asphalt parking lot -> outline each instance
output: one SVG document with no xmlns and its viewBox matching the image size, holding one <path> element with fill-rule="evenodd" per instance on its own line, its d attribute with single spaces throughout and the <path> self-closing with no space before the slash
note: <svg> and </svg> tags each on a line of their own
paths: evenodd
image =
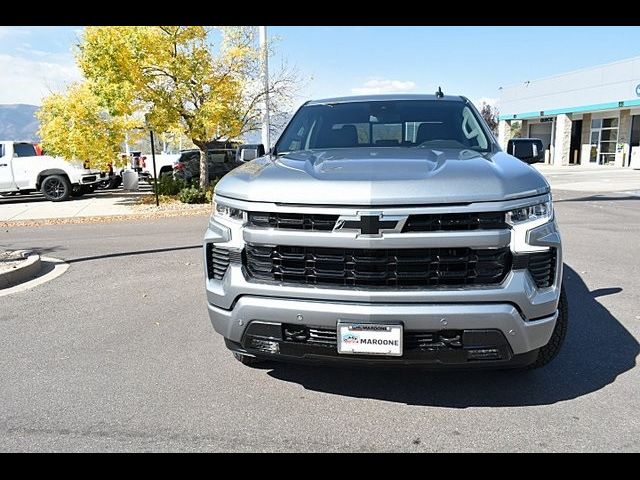
<svg viewBox="0 0 640 480">
<path fill-rule="evenodd" d="M 209 323 L 206 311 L 200 243 L 208 217 L 202 216 L 104 224 L 42 226 L 35 228 L 3 228 L 0 232 L 0 246 L 17 249 L 28 248 L 68 261 L 70 268 L 63 276 L 28 291 L 0 297 L 0 451 L 462 451 L 640 451 L 640 377 L 635 363 L 640 349 L 640 196 L 634 194 L 555 190 L 554 199 L 565 248 L 565 284 L 569 294 L 570 326 L 564 350 L 549 366 L 534 372 L 438 372 L 337 368 L 273 364 L 252 370 L 235 361 Z"/>
</svg>

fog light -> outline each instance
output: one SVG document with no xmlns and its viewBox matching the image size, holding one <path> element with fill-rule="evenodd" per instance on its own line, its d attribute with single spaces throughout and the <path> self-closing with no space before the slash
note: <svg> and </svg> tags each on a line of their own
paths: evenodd
<svg viewBox="0 0 640 480">
<path fill-rule="evenodd" d="M 258 339 L 259 338 L 252 338 L 251 343 L 251 347 L 262 352 L 266 353 L 275 354 L 279 353 L 279 343 L 275 341 Z"/>
<path fill-rule="evenodd" d="M 485 348 L 483 349 L 472 349 L 468 350 L 468 361 L 477 360 L 496 360 L 502 358 L 497 348 Z"/>
</svg>

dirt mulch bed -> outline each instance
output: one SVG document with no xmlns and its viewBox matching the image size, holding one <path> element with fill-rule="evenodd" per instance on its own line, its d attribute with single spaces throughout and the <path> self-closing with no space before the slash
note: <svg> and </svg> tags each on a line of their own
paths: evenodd
<svg viewBox="0 0 640 480">
<path fill-rule="evenodd" d="M 123 221 L 131 221 L 184 216 L 202 216 L 211 214 L 211 205 L 207 204 L 196 204 L 192 205 L 177 203 L 170 203 L 157 207 L 154 205 L 132 205 L 133 213 L 125 215 L 78 217 L 7 221 L 0 221 L 0 228 L 19 227 L 34 227 L 50 225 L 81 224 L 104 223 Z"/>
</svg>

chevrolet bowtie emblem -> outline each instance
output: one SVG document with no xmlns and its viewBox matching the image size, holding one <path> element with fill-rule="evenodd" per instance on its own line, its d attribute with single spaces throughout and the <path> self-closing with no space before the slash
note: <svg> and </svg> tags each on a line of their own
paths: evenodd
<svg viewBox="0 0 640 480">
<path fill-rule="evenodd" d="M 401 233 L 408 216 L 388 216 L 380 214 L 366 213 L 366 214 L 351 216 L 340 216 L 336 222 L 333 231 L 346 232 L 353 232 L 360 236 L 380 236 L 384 233 Z"/>
</svg>

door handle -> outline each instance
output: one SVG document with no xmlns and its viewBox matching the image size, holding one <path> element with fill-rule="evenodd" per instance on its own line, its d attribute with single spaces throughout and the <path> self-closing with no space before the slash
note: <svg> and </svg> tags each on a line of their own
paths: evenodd
<svg viewBox="0 0 640 480">
<path fill-rule="evenodd" d="M 0 167 L 4 167 L 8 166 L 8 164 L 0 164 Z"/>
</svg>

